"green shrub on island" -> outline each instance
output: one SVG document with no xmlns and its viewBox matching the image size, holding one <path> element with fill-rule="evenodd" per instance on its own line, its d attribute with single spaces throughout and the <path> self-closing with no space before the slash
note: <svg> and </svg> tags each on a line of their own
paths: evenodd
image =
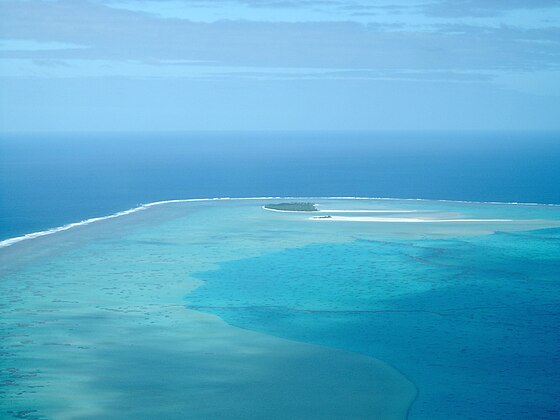
<svg viewBox="0 0 560 420">
<path fill-rule="evenodd" d="M 298 202 L 291 202 L 293 203 L 287 203 L 267 204 L 263 207 L 271 210 L 292 211 L 306 212 L 313 211 L 318 211 L 314 203 Z"/>
</svg>

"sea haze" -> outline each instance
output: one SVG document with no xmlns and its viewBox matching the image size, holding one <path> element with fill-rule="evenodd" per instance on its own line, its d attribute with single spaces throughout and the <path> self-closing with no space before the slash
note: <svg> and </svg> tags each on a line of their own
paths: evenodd
<svg viewBox="0 0 560 420">
<path fill-rule="evenodd" d="M 560 132 L 364 132 L 216 132 L 212 133 L 92 134 L 4 134 L 0 140 L 0 240 L 129 209 L 139 204 L 168 199 L 210 197 L 299 196 L 350 196 L 545 203 L 560 204 Z"/>
</svg>

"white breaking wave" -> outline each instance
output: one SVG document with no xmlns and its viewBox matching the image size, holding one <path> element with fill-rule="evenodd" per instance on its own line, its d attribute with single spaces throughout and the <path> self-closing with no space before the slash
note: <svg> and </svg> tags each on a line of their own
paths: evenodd
<svg viewBox="0 0 560 420">
<path fill-rule="evenodd" d="M 512 222 L 512 219 L 434 219 L 412 218 L 386 217 L 350 217 L 340 216 L 324 217 L 318 216 L 320 217 L 311 217 L 310 220 L 331 221 L 365 222 L 390 223 L 437 223 L 478 222 Z"/>
<path fill-rule="evenodd" d="M 479 201 L 457 200 L 438 199 L 416 198 L 403 198 L 381 197 L 361 197 L 357 196 L 353 197 L 340 197 L 331 196 L 327 197 L 313 197 L 319 199 L 336 199 L 359 200 L 376 200 L 399 201 L 412 201 L 435 202 L 453 203 L 470 204 L 479 204 L 502 205 L 536 206 L 560 207 L 560 204 L 542 203 L 520 202 L 511 202 L 489 201 Z M 301 199 L 306 197 L 300 197 Z"/>
<path fill-rule="evenodd" d="M 199 202 L 211 201 L 232 200 L 255 200 L 278 199 L 282 199 L 283 197 L 265 197 L 241 198 L 220 197 L 218 198 L 205 198 L 183 199 L 166 200 L 142 204 L 137 207 L 133 208 L 106 216 L 90 218 L 79 222 L 70 223 L 62 226 L 49 229 L 43 231 L 35 232 L 12 238 L 0 241 L 0 248 L 6 247 L 22 241 L 41 237 L 68 230 L 77 227 L 82 226 L 101 221 L 116 218 L 138 212 L 155 206 L 176 203 Z M 284 197 L 287 199 L 295 199 L 292 197 Z"/>
<path fill-rule="evenodd" d="M 32 239 L 53 234 L 59 232 L 71 229 L 75 227 L 87 225 L 96 222 L 119 217 L 137 212 L 145 209 L 149 206 L 140 206 L 135 208 L 124 211 L 118 212 L 108 216 L 91 218 L 85 220 L 64 225 L 59 227 L 53 228 L 43 231 L 36 232 L 17 237 L 11 238 L 6 240 L 0 241 L 0 248 L 9 246 L 21 241 Z"/>
<path fill-rule="evenodd" d="M 337 197 L 333 196 L 325 197 L 289 197 L 270 196 L 268 197 L 235 197 L 199 198 L 166 200 L 142 204 L 137 207 L 122 211 L 106 216 L 90 218 L 79 222 L 72 223 L 42 231 L 35 232 L 12 238 L 0 241 L 0 248 L 7 247 L 19 242 L 49 235 L 97 222 L 127 215 L 153 207 L 160 205 L 176 203 L 199 202 L 230 200 L 255 200 L 288 199 L 292 200 L 299 199 L 342 200 L 376 200 L 409 201 L 444 202 L 455 203 L 480 204 L 503 205 L 538 206 L 547 206 L 560 207 L 559 204 L 526 203 L 510 202 L 486 202 L 470 201 L 448 200 L 425 199 L 419 198 L 398 198 L 376 197 Z M 471 220 L 474 221 L 507 221 L 496 219 L 488 219 L 486 220 Z M 463 220 L 447 220 L 450 221 L 472 221 L 467 219 Z M 419 219 L 424 222 L 427 220 Z"/>
<path fill-rule="evenodd" d="M 345 209 L 347 210 L 337 209 L 322 209 L 317 211 L 319 212 L 334 213 L 415 213 L 420 212 L 417 210 L 365 210 L 363 209 L 359 210 Z"/>
</svg>

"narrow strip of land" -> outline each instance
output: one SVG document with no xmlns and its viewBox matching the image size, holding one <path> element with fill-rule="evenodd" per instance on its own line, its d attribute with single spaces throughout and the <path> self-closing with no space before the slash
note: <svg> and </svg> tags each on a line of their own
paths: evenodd
<svg viewBox="0 0 560 420">
<path fill-rule="evenodd" d="M 514 220 L 508 219 L 439 219 L 417 218 L 393 217 L 372 217 L 362 216 L 358 217 L 340 216 L 332 216 L 328 217 L 322 216 L 315 216 L 310 218 L 310 220 L 346 221 L 349 222 L 366 222 L 389 223 L 455 223 L 498 222 L 511 222 Z"/>
</svg>

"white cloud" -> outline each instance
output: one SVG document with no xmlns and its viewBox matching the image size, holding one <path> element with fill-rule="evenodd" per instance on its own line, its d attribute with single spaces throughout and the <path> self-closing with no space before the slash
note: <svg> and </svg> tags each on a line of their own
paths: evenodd
<svg viewBox="0 0 560 420">
<path fill-rule="evenodd" d="M 39 41 L 27 39 L 2 39 L 0 42 L 0 51 L 40 51 L 63 50 L 79 49 L 88 48 L 87 46 L 67 42 L 45 41 Z"/>
</svg>

